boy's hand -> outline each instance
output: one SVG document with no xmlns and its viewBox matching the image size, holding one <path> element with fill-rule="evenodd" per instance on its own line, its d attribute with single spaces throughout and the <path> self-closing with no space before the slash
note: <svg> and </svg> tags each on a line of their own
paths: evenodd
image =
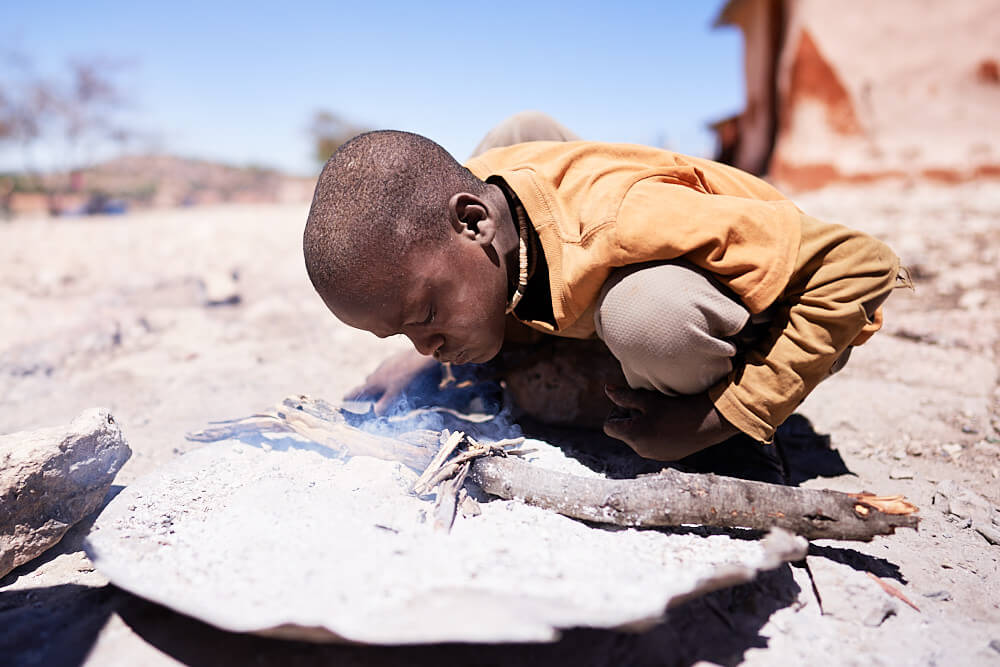
<svg viewBox="0 0 1000 667">
<path fill-rule="evenodd" d="M 737 434 L 738 430 L 720 415 L 706 394 L 672 397 L 657 392 L 607 385 L 604 390 L 616 407 L 604 422 L 604 432 L 609 436 L 623 441 L 644 458 L 666 461 L 678 460 Z"/>
<path fill-rule="evenodd" d="M 344 396 L 344 400 L 376 400 L 374 410 L 377 415 L 383 415 L 392 403 L 421 373 L 438 365 L 437 361 L 432 358 L 421 355 L 414 350 L 406 350 L 392 356 L 379 365 L 377 369 L 367 377 L 363 384 L 351 390 Z"/>
</svg>

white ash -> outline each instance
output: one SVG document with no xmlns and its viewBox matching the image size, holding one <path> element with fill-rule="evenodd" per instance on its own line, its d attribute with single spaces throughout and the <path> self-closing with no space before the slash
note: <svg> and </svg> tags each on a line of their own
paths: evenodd
<svg viewBox="0 0 1000 667">
<path fill-rule="evenodd" d="M 103 512 L 88 540 L 87 552 L 98 569 L 116 585 L 224 629 L 327 641 L 336 639 L 385 644 L 454 641 L 550 641 L 568 627 L 643 628 L 655 623 L 673 600 L 752 578 L 756 571 L 805 554 L 803 541 L 778 546 L 721 535 L 672 534 L 666 531 L 598 528 L 517 502 L 496 500 L 483 503 L 479 517 L 458 517 L 450 534 L 435 532 L 429 519 L 434 500 L 422 500 L 408 493 L 418 474 L 396 463 L 358 456 L 345 462 L 326 457 L 284 437 L 267 448 L 229 441 L 195 450 L 124 490 Z M 526 441 L 537 464 L 571 473 L 597 475 L 542 441 Z"/>
</svg>

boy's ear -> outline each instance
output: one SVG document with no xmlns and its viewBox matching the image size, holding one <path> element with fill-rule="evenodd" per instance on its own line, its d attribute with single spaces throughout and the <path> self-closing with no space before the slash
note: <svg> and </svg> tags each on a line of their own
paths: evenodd
<svg viewBox="0 0 1000 667">
<path fill-rule="evenodd" d="M 482 245 L 488 245 L 492 243 L 497 231 L 496 220 L 491 216 L 486 203 L 482 198 L 468 192 L 460 192 L 451 197 L 448 205 L 450 222 L 455 232 Z"/>
</svg>

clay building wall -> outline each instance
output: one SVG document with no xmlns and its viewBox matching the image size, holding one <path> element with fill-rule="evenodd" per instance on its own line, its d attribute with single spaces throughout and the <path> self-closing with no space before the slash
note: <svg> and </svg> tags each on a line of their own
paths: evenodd
<svg viewBox="0 0 1000 667">
<path fill-rule="evenodd" d="M 862 182 L 891 178 L 925 179 L 952 182 L 1000 176 L 1000 3 L 995 0 L 882 0 L 873 3 L 862 0 L 734 0 L 725 6 L 716 24 L 737 26 L 744 34 L 747 99 L 744 111 L 733 118 L 716 124 L 720 139 L 719 157 L 754 173 L 767 173 L 773 180 L 792 188 L 814 188 L 833 182 Z"/>
</svg>

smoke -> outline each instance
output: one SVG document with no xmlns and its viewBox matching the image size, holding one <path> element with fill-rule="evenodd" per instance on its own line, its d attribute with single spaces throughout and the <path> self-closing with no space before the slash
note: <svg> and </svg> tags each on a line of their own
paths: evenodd
<svg viewBox="0 0 1000 667">
<path fill-rule="evenodd" d="M 427 373 L 417 378 L 393 401 L 384 416 L 374 414 L 374 401 L 349 401 L 341 404 L 342 413 L 349 424 L 367 432 L 388 437 L 399 438 L 416 431 L 462 431 L 478 440 L 497 440 L 522 436 L 520 427 L 514 423 L 510 408 L 505 402 L 503 389 L 497 380 L 479 380 L 474 368 L 463 373 L 461 378 L 450 378 L 444 382 L 440 372 Z"/>
</svg>

